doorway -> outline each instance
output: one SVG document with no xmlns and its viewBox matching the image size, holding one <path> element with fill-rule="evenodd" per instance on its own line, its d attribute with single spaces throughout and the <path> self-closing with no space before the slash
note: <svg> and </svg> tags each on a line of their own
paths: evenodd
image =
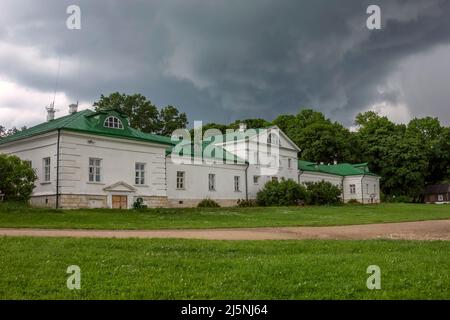
<svg viewBox="0 0 450 320">
<path fill-rule="evenodd" d="M 127 196 L 119 195 L 112 195 L 112 208 L 115 209 L 127 209 L 128 207 L 128 200 Z"/>
</svg>

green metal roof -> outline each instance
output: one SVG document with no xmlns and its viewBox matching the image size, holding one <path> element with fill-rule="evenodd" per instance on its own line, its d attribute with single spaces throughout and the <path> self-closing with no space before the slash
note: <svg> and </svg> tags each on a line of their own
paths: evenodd
<svg viewBox="0 0 450 320">
<path fill-rule="evenodd" d="M 7 137 L 0 140 L 0 144 L 3 144 L 58 130 L 58 129 L 92 134 L 111 137 L 134 140 L 152 142 L 167 145 L 172 145 L 176 144 L 169 137 L 145 133 L 128 126 L 128 120 L 123 114 L 116 110 L 111 110 L 95 112 L 91 110 L 86 109 L 70 115 L 59 118 L 40 124 Z M 103 125 L 105 119 L 110 116 L 114 116 L 121 120 L 123 125 L 123 129 L 108 128 Z"/>
<path fill-rule="evenodd" d="M 298 166 L 299 170 L 309 172 L 323 173 L 337 175 L 342 176 L 365 175 L 377 176 L 377 175 L 369 171 L 367 163 L 355 164 L 344 163 L 336 164 L 329 165 L 319 164 L 302 160 L 298 160 Z"/>
<path fill-rule="evenodd" d="M 210 154 L 205 154 L 206 149 L 213 141 L 203 141 L 201 146 L 194 147 L 194 143 L 190 142 L 182 142 L 178 145 L 179 149 L 179 157 L 186 156 L 193 158 L 206 158 L 216 160 L 225 161 L 229 163 L 245 164 L 245 161 L 239 157 L 216 145 L 214 145 L 214 151 Z M 172 154 L 173 150 L 175 147 L 174 145 L 166 150 L 166 154 L 168 155 Z"/>
</svg>

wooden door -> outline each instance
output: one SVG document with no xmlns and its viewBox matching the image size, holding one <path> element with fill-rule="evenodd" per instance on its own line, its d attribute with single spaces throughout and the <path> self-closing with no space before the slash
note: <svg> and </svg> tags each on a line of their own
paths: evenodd
<svg viewBox="0 0 450 320">
<path fill-rule="evenodd" d="M 115 209 L 127 209 L 127 196 L 117 195 L 113 195 L 112 198 L 112 208 Z"/>
</svg>

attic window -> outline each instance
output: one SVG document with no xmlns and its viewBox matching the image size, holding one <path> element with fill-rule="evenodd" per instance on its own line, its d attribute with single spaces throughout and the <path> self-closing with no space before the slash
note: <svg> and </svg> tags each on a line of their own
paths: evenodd
<svg viewBox="0 0 450 320">
<path fill-rule="evenodd" d="M 104 126 L 105 127 L 117 129 L 123 129 L 123 125 L 122 122 L 118 118 L 113 116 L 109 116 L 109 117 L 105 119 Z"/>
</svg>

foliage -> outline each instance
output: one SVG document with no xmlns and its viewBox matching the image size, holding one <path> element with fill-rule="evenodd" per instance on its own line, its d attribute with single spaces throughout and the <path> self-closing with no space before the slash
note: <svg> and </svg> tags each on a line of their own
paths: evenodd
<svg viewBox="0 0 450 320">
<path fill-rule="evenodd" d="M 337 204 L 341 202 L 341 189 L 333 184 L 327 181 L 321 181 L 319 182 L 310 182 L 306 183 L 306 188 L 307 192 L 306 203 L 314 205 L 332 205 Z"/>
<path fill-rule="evenodd" d="M 30 197 L 34 187 L 34 182 L 37 178 L 37 177 L 34 171 L 27 162 L 21 160 L 19 157 L 0 154 L 0 190 L 5 196 L 5 200 L 12 200 L 19 201 L 26 200 Z"/>
<path fill-rule="evenodd" d="M 140 198 L 137 198 L 133 204 L 133 209 L 139 210 L 143 209 L 147 209 L 147 205 L 144 204 L 143 199 L 139 197 Z"/>
<path fill-rule="evenodd" d="M 217 208 L 221 206 L 215 201 L 211 199 L 207 198 L 199 202 L 197 206 L 199 208 Z"/>
<path fill-rule="evenodd" d="M 237 203 L 237 207 L 253 207 L 257 206 L 257 204 L 256 200 L 251 199 L 245 200 L 247 199 L 238 199 Z"/>
<path fill-rule="evenodd" d="M 99 110 L 116 109 L 124 113 L 128 118 L 130 122 L 130 126 L 143 132 L 167 135 L 171 134 L 176 129 L 185 128 L 188 123 L 186 113 L 180 113 L 175 107 L 171 106 L 164 107 L 159 112 L 157 107 L 153 104 L 144 96 L 140 94 L 136 94 L 128 95 L 115 92 L 107 96 L 101 95 L 99 101 L 94 102 L 95 110 Z"/>
<path fill-rule="evenodd" d="M 358 146 L 354 142 L 354 138 L 350 131 L 337 122 L 332 122 L 321 113 L 310 109 L 303 109 L 296 115 L 281 115 L 272 122 L 276 125 L 289 136 L 292 141 L 302 148 L 301 158 L 305 160 L 309 160 L 318 162 L 333 163 L 333 160 L 340 161 L 358 162 L 357 156 L 358 152 L 354 149 Z"/>
<path fill-rule="evenodd" d="M 279 182 L 276 180 L 274 181 L 270 181 L 265 184 L 264 188 L 257 193 L 257 204 L 263 206 L 283 206 L 296 205 L 305 200 L 306 198 L 306 191 L 305 187 L 300 185 L 292 180 L 286 180 Z"/>
</svg>

